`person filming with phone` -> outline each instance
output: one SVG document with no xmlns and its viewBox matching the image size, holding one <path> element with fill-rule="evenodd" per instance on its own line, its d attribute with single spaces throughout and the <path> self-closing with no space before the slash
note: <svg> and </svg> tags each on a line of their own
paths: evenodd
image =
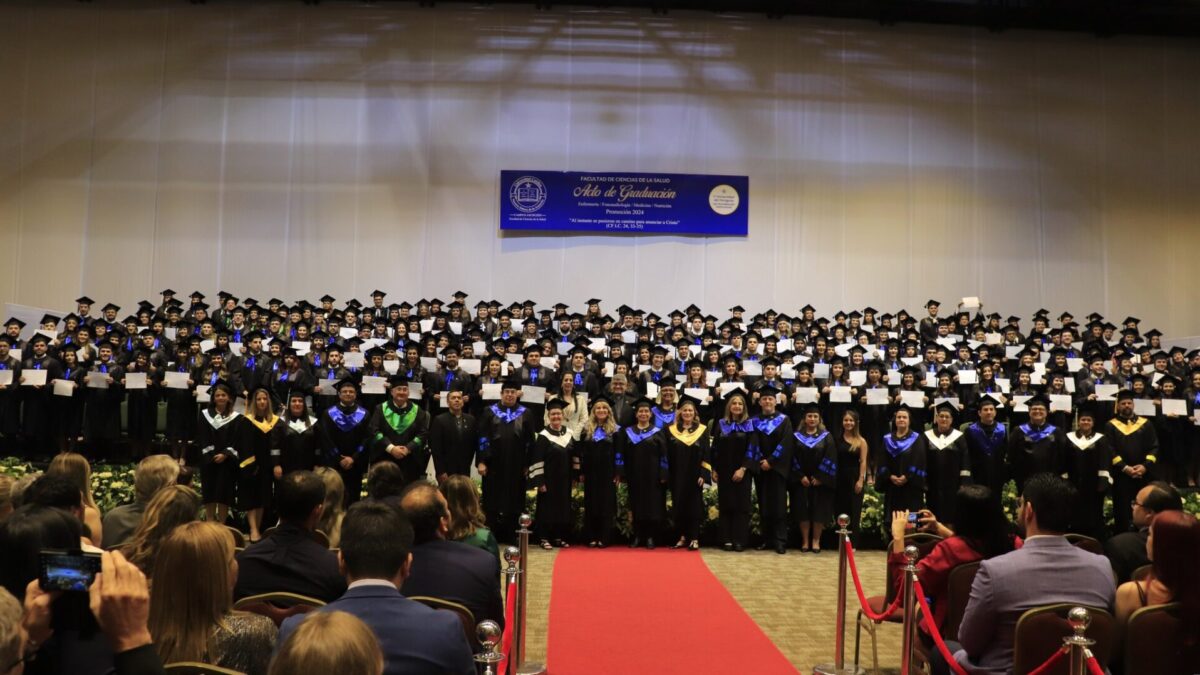
<svg viewBox="0 0 1200 675">
<path fill-rule="evenodd" d="M 917 563 L 917 575 L 932 607 L 936 624 L 941 628 L 947 613 L 946 592 L 950 572 L 955 566 L 990 558 L 1009 552 L 1022 546 L 1021 538 L 1011 533 L 1012 526 L 1006 518 L 999 498 L 990 488 L 980 485 L 966 485 L 959 488 L 955 495 L 956 522 L 954 531 L 938 521 L 936 515 L 929 510 L 893 512 L 891 524 L 892 542 L 889 551 L 888 563 L 897 587 L 896 593 L 903 592 L 905 535 L 918 531 L 931 533 L 945 538 Z M 928 647 L 932 644 L 922 622 L 920 635 Z"/>
</svg>

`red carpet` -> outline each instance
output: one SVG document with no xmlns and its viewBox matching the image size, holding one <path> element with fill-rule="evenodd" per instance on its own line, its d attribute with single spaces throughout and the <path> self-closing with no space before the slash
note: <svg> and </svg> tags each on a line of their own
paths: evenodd
<svg viewBox="0 0 1200 675">
<path fill-rule="evenodd" d="M 698 554 L 671 550 L 650 551 L 621 549 L 600 550 L 571 548 L 558 554 L 554 567 L 549 617 L 547 663 L 549 675 L 610 675 L 614 673 L 694 674 L 701 673 L 753 673 L 757 675 L 797 672 L 711 572 Z"/>
</svg>

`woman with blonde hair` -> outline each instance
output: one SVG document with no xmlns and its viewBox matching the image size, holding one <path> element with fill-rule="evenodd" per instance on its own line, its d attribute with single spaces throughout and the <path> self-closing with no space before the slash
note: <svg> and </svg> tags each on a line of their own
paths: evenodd
<svg viewBox="0 0 1200 675">
<path fill-rule="evenodd" d="M 191 522 L 178 527 L 163 540 L 153 566 L 150 604 L 149 627 L 162 661 L 167 664 L 184 661 L 202 662 L 254 675 L 265 675 L 278 629 L 268 617 L 232 610 L 232 594 L 238 571 L 232 534 L 222 525 L 206 522 Z"/>
<path fill-rule="evenodd" d="M 313 470 L 322 480 L 325 486 L 325 499 L 321 519 L 317 527 L 327 535 L 330 548 L 338 548 L 340 544 L 340 529 L 345 514 L 344 501 L 345 486 L 340 474 L 336 470 L 323 466 L 317 467 Z"/>
<path fill-rule="evenodd" d="M 603 395 L 591 402 L 591 413 L 580 438 L 581 478 L 584 489 L 584 533 L 591 547 L 607 547 L 611 541 L 611 535 L 615 522 L 617 506 L 614 440 L 620 429 L 613 412 L 610 400 Z"/>
<path fill-rule="evenodd" d="M 364 622 L 348 612 L 338 611 L 311 612 L 286 639 L 270 663 L 269 675 L 291 675 L 297 673 L 337 672 L 341 675 L 382 675 L 384 667 L 383 654 L 375 634 Z"/>
<path fill-rule="evenodd" d="M 89 462 L 83 455 L 72 452 L 66 452 L 55 456 L 51 461 L 47 470 L 47 475 L 58 477 L 69 481 L 80 490 L 83 498 L 84 510 L 83 522 L 88 531 L 88 537 L 94 545 L 99 545 L 102 541 L 102 524 L 101 515 L 92 495 L 91 482 L 91 468 Z"/>
<path fill-rule="evenodd" d="M 478 547 L 498 557 L 499 553 L 498 543 L 492 532 L 485 526 L 486 518 L 480 506 L 479 495 L 474 481 L 468 476 L 452 474 L 438 487 L 447 501 L 450 514 L 448 538 Z"/>
<path fill-rule="evenodd" d="M 123 554 L 129 561 L 148 575 L 152 572 L 157 553 L 162 542 L 176 527 L 196 520 L 201 506 L 201 498 L 191 487 L 176 485 L 172 485 L 161 489 L 151 498 L 141 521 L 128 542 L 121 549 Z"/>
</svg>

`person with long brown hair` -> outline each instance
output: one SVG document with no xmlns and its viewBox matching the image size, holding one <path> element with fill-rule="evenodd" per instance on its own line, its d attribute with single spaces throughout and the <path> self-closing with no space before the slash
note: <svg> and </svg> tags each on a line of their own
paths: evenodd
<svg viewBox="0 0 1200 675">
<path fill-rule="evenodd" d="M 121 549 L 126 558 L 145 573 L 149 574 L 153 569 L 155 558 L 162 541 L 178 526 L 196 520 L 201 506 L 201 498 L 191 487 L 177 485 L 173 485 L 161 489 L 150 499 L 143 517 L 130 539 Z"/>
<path fill-rule="evenodd" d="M 251 393 L 250 400 L 241 422 L 237 499 L 239 508 L 246 512 L 249 529 L 249 543 L 257 543 L 261 538 L 262 519 L 271 499 L 274 479 L 273 466 L 276 459 L 281 456 L 286 423 L 276 414 L 274 401 L 268 388 L 260 386 Z"/>
<path fill-rule="evenodd" d="M 268 675 L 292 675 L 299 673 L 337 672 L 341 675 L 381 675 L 384 671 L 384 660 L 378 639 L 369 626 L 352 614 L 341 611 L 311 612 L 303 619 L 295 631 L 286 637 L 270 664 Z"/>
<path fill-rule="evenodd" d="M 1191 662 L 1200 656 L 1200 611 L 1200 576 L 1195 575 L 1195 564 L 1200 558 L 1200 524 L 1195 517 L 1182 511 L 1170 510 L 1157 514 L 1150 527 L 1145 549 L 1151 562 L 1151 572 L 1145 580 L 1125 582 L 1116 591 L 1115 612 L 1118 622 L 1124 626 L 1135 610 L 1148 606 L 1179 602 L 1178 615 L 1183 624 L 1178 634 L 1182 639 L 1180 644 L 1163 646 L 1181 650 Z"/>
<path fill-rule="evenodd" d="M 450 521 L 447 539 L 458 541 L 483 549 L 498 557 L 499 549 L 497 539 L 486 526 L 486 518 L 480 506 L 479 495 L 474 482 L 469 476 L 452 474 L 438 486 L 447 501 L 450 514 Z"/>
<path fill-rule="evenodd" d="M 844 513 L 850 515 L 850 530 L 857 533 L 860 518 L 870 450 L 869 444 L 862 432 L 862 419 L 859 412 L 851 409 L 846 411 L 841 418 L 841 433 L 833 433 L 833 441 L 836 448 L 837 476 L 835 484 L 834 514 Z"/>
<path fill-rule="evenodd" d="M 322 479 L 326 491 L 323 511 L 317 528 L 327 535 L 331 549 L 339 547 L 341 525 L 345 512 L 344 502 L 345 486 L 340 474 L 331 467 L 322 466 L 314 468 L 314 472 Z"/>
<path fill-rule="evenodd" d="M 82 495 L 84 510 L 82 521 L 88 531 L 88 538 L 96 545 L 102 544 L 102 523 L 101 514 L 93 498 L 91 486 L 91 470 L 90 463 L 83 455 L 72 452 L 66 452 L 55 456 L 51 461 L 47 470 L 47 475 L 63 478 L 79 489 Z"/>
<path fill-rule="evenodd" d="M 237 574 L 233 536 L 224 526 L 207 522 L 191 522 L 178 527 L 164 539 L 153 565 L 149 626 L 159 654 L 164 663 L 187 661 L 203 662 L 253 675 L 265 675 L 277 633 L 274 623 L 267 617 L 232 610 L 232 593 Z"/>
</svg>

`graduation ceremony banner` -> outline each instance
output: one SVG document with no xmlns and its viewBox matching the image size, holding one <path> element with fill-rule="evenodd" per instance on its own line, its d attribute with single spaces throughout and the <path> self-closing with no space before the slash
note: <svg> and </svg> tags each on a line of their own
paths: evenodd
<svg viewBox="0 0 1200 675">
<path fill-rule="evenodd" d="M 500 230 L 575 231 L 598 233 L 646 233 L 718 236 L 746 236 L 748 232 L 748 177 L 689 174 L 531 171 L 502 170 L 500 180 Z"/>
</svg>

